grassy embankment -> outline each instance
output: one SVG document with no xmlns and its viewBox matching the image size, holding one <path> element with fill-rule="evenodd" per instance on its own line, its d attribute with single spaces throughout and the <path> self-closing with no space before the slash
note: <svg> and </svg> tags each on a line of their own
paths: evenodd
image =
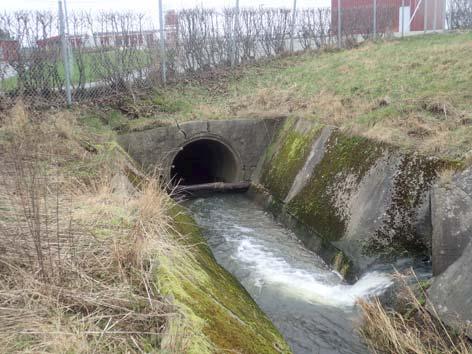
<svg viewBox="0 0 472 354">
<path fill-rule="evenodd" d="M 270 322 L 235 279 L 218 265 L 207 248 L 198 228 L 161 188 L 155 179 L 141 175 L 130 159 L 114 141 L 115 134 L 94 117 L 66 112 L 50 112 L 46 115 L 32 117 L 18 105 L 12 112 L 0 118 L 0 266 L 0 352 L 105 353 L 217 353 L 229 351 L 245 353 L 268 353 L 289 352 L 288 347 Z"/>
<path fill-rule="evenodd" d="M 192 81 L 167 87 L 146 102 L 162 107 L 162 112 L 157 117 L 161 121 L 271 116 L 284 114 L 303 117 L 339 127 L 343 130 L 400 146 L 452 159 L 468 158 L 472 136 L 472 33 L 457 33 L 422 36 L 377 43 L 367 42 L 357 49 L 305 54 L 277 59 L 238 69 L 232 72 L 215 73 L 201 78 L 200 82 Z M 130 123 L 130 129 L 140 129 L 155 122 L 156 116 L 137 120 Z"/>
</svg>

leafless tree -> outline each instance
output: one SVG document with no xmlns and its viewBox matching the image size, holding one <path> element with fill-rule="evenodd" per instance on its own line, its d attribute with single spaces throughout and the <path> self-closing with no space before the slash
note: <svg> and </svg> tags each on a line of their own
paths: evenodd
<svg viewBox="0 0 472 354">
<path fill-rule="evenodd" d="M 448 27 L 450 29 L 456 30 L 457 29 L 468 29 L 472 28 L 472 0 L 450 0 L 446 15 Z"/>
</svg>

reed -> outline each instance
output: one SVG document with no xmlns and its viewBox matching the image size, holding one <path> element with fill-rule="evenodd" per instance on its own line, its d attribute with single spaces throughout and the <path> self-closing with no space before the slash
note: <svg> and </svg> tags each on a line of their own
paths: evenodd
<svg viewBox="0 0 472 354">
<path fill-rule="evenodd" d="M 363 317 L 362 326 L 360 332 L 373 353 L 418 354 L 468 354 L 472 352 L 472 346 L 470 341 L 462 331 L 453 330 L 445 325 L 439 317 L 434 307 L 428 299 L 425 287 L 420 281 L 414 286 L 408 285 L 404 276 L 397 274 L 396 278 L 399 285 L 395 309 L 385 307 L 378 298 L 359 302 Z"/>
</svg>

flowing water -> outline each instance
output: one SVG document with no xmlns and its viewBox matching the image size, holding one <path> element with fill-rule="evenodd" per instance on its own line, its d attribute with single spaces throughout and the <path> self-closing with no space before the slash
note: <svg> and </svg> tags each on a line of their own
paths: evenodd
<svg viewBox="0 0 472 354">
<path fill-rule="evenodd" d="M 357 334 L 359 315 L 355 305 L 356 299 L 368 297 L 382 292 L 392 283 L 388 273 L 376 272 L 367 273 L 353 285 L 346 284 L 340 276 L 326 265 L 320 257 L 304 248 L 294 234 L 276 222 L 273 217 L 242 195 L 221 195 L 203 199 L 197 199 L 190 202 L 189 206 L 196 220 L 202 228 L 217 261 L 237 278 L 284 336 L 295 354 L 310 353 L 366 353 L 367 349 Z"/>
</svg>

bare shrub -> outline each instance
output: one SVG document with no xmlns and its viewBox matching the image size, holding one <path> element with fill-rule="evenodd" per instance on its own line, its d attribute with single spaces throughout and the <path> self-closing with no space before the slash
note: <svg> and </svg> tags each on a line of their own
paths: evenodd
<svg viewBox="0 0 472 354">
<path fill-rule="evenodd" d="M 298 32 L 298 37 L 301 45 L 304 50 L 311 49 L 323 48 L 332 44 L 333 38 L 332 38 L 330 29 L 331 25 L 330 21 L 331 19 L 331 10 L 328 8 L 319 8 L 317 9 L 306 9 L 299 11 L 297 18 Z"/>
<path fill-rule="evenodd" d="M 464 29 L 468 29 L 472 28 L 472 1 L 468 0 L 451 0 L 447 9 L 446 15 L 446 19 L 449 29 L 458 30 Z"/>
</svg>

